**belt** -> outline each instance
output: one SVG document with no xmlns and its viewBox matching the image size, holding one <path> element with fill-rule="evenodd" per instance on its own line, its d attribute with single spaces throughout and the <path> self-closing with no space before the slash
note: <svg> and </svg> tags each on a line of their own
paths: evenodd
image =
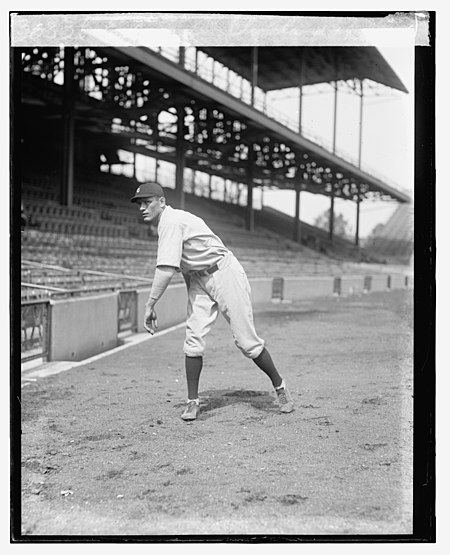
<svg viewBox="0 0 450 555">
<path fill-rule="evenodd" d="M 195 272 L 196 275 L 203 276 L 210 275 L 216 272 L 219 268 L 217 263 L 204 270 L 199 271 Z"/>
</svg>

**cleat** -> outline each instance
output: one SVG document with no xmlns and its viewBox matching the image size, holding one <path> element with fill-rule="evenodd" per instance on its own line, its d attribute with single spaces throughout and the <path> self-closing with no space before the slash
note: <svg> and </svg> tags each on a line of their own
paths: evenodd
<svg viewBox="0 0 450 555">
<path fill-rule="evenodd" d="M 200 413 L 200 409 L 198 401 L 193 400 L 189 400 L 185 409 L 182 415 L 181 416 L 182 419 L 186 421 L 191 421 L 197 419 Z"/>
<path fill-rule="evenodd" d="M 278 398 L 280 412 L 285 413 L 291 413 L 294 409 L 294 403 L 292 397 L 283 380 L 282 385 L 275 390 Z"/>
</svg>

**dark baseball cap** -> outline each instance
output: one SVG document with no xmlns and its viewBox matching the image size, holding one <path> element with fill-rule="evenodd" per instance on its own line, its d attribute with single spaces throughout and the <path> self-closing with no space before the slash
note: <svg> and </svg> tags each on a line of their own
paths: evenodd
<svg viewBox="0 0 450 555">
<path fill-rule="evenodd" d="M 135 195 L 131 198 L 131 202 L 138 202 L 139 200 L 155 196 L 160 197 L 166 197 L 163 189 L 158 183 L 154 182 L 145 182 L 140 185 L 137 189 Z"/>
</svg>

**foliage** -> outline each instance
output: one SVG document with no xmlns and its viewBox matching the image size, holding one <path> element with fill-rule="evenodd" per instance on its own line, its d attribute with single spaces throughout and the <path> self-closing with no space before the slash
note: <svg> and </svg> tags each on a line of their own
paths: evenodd
<svg viewBox="0 0 450 555">
<path fill-rule="evenodd" d="M 334 213 L 333 233 L 338 236 L 349 239 L 351 235 L 351 231 L 349 222 L 344 218 L 343 214 L 339 213 Z M 330 224 L 330 209 L 327 209 L 315 219 L 314 225 L 317 227 L 328 231 Z"/>
</svg>

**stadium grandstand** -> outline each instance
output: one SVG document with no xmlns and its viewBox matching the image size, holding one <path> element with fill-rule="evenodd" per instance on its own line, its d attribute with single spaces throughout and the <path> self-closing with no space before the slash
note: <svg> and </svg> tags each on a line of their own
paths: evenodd
<svg viewBox="0 0 450 555">
<path fill-rule="evenodd" d="M 365 245 L 365 249 L 375 257 L 386 263 L 405 264 L 409 264 L 413 255 L 413 209 L 410 203 L 400 204 L 386 224 L 381 224 L 376 227 L 371 235 Z"/>
<path fill-rule="evenodd" d="M 53 299 L 82 297 L 103 291 L 126 291 L 148 287 L 152 280 L 157 242 L 155 230 L 143 223 L 135 206 L 128 202 L 140 181 L 157 180 L 167 189 L 168 204 L 199 214 L 236 254 L 251 278 L 289 276 L 337 276 L 349 274 L 384 273 L 382 262 L 404 263 L 411 254 L 411 236 L 404 233 L 410 222 L 410 199 L 405 193 L 336 148 L 336 113 L 334 117 L 334 142 L 328 146 L 302 126 L 302 89 L 320 83 L 334 87 L 336 98 L 341 87 L 350 87 L 362 100 L 370 87 L 387 87 L 406 93 L 406 88 L 375 47 L 188 47 L 170 48 L 94 47 L 15 47 L 12 53 L 14 154 L 13 187 L 20 190 L 24 216 L 21 238 L 22 328 L 26 346 L 30 329 L 38 327 L 36 303 Z M 379 236 L 363 248 L 359 240 L 359 205 L 369 198 L 399 202 L 398 211 Z M 329 230 L 320 229 L 299 220 L 301 193 L 305 191 L 330 198 Z M 356 202 L 356 234 L 353 242 L 336 236 L 333 225 L 334 203 L 338 197 Z M 263 188 L 295 190 L 296 217 L 290 217 L 267 206 L 258 206 L 257 198 Z M 295 122 L 279 115 L 269 101 L 272 91 L 295 87 L 299 90 L 299 117 Z"/>
</svg>

